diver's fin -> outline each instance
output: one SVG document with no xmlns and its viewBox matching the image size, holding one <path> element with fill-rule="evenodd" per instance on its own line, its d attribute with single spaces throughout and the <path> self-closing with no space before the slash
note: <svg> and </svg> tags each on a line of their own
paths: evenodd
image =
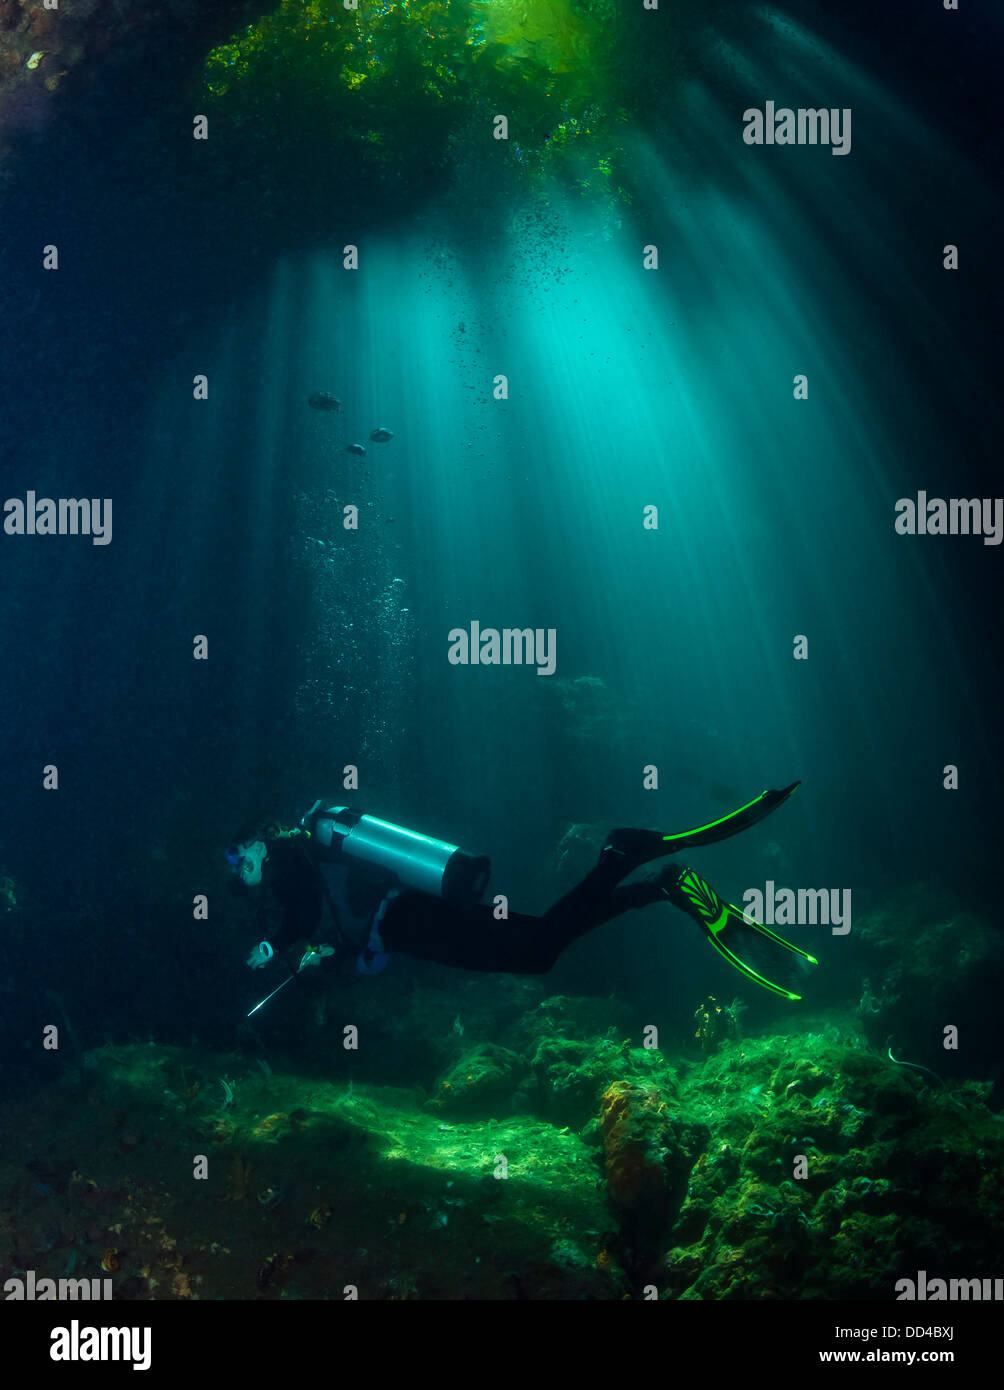
<svg viewBox="0 0 1004 1390">
<path fill-rule="evenodd" d="M 812 965 L 818 964 L 814 957 L 761 925 L 748 921 L 740 911 L 723 900 L 710 885 L 690 868 L 686 868 L 662 889 L 668 899 L 695 919 L 709 941 L 723 958 L 749 980 L 775 994 L 793 1001 L 801 1000 L 801 995 L 774 981 L 764 972 L 769 970 L 771 974 L 787 973 L 787 967 L 776 970 L 774 960 L 780 965 L 784 958 L 772 956 L 765 943 L 784 949 Z M 757 966 L 750 963 L 751 956 L 757 959 Z"/>
<path fill-rule="evenodd" d="M 778 935 L 763 924 L 751 920 L 741 911 L 733 905 L 727 903 L 730 920 L 735 919 L 745 927 L 777 945 L 802 958 L 812 965 L 818 965 L 818 960 L 809 953 Z"/>
<path fill-rule="evenodd" d="M 681 849 L 711 844 L 738 834 L 765 818 L 785 802 L 800 785 L 800 779 L 781 790 L 767 789 L 756 798 L 740 808 L 705 825 L 676 834 L 668 834 L 661 837 L 665 846 L 664 853 L 671 854 Z"/>
<path fill-rule="evenodd" d="M 783 790 L 766 790 L 745 806 L 704 826 L 677 834 L 668 834 L 642 829 L 625 828 L 612 830 L 607 835 L 600 858 L 602 863 L 608 857 L 615 856 L 635 869 L 648 862 L 665 857 L 685 848 L 710 844 L 740 833 L 771 813 L 787 800 L 801 783 L 797 781 Z"/>
</svg>

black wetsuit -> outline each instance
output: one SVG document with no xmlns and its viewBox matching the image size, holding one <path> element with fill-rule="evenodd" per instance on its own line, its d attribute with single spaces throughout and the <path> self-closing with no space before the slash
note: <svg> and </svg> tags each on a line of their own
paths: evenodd
<svg viewBox="0 0 1004 1390">
<path fill-rule="evenodd" d="M 338 920 L 339 955 L 357 955 L 360 971 L 373 974 L 386 963 L 386 956 L 401 953 L 451 966 L 486 972 L 540 974 L 549 971 L 570 942 L 628 910 L 667 900 L 656 880 L 621 883 L 635 866 L 622 855 L 604 851 L 596 868 L 540 917 L 510 911 L 505 920 L 497 920 L 492 905 L 460 906 L 408 888 L 396 887 L 397 879 L 339 855 L 317 859 L 315 846 L 297 837 L 270 841 L 262 881 L 279 912 L 279 923 L 265 935 L 275 949 L 282 949 L 303 938 L 315 944 L 332 934 L 322 921 L 327 900 Z M 329 881 L 341 872 L 342 885 Z"/>
<path fill-rule="evenodd" d="M 385 951 L 411 954 L 443 964 L 479 971 L 536 974 L 548 972 L 569 944 L 591 930 L 631 909 L 666 900 L 660 887 L 652 879 L 624 885 L 620 882 L 633 868 L 621 856 L 609 855 L 568 893 L 540 917 L 511 911 L 505 920 L 497 920 L 490 904 L 460 908 L 420 893 L 406 892 L 392 900 L 378 929 Z"/>
<path fill-rule="evenodd" d="M 268 854 L 263 867 L 264 900 L 261 905 L 260 930 L 275 950 L 283 950 L 302 940 L 316 944 L 335 936 L 345 952 L 355 943 L 363 950 L 371 923 L 385 895 L 393 890 L 398 881 L 393 875 L 329 852 L 299 836 L 267 840 Z"/>
</svg>

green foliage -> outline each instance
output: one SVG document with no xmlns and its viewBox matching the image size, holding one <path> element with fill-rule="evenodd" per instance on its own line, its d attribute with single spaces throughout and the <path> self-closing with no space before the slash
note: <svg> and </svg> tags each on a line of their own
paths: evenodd
<svg viewBox="0 0 1004 1390">
<path fill-rule="evenodd" d="M 406 187 L 410 173 L 436 170 L 450 158 L 450 141 L 462 134 L 466 148 L 479 139 L 493 149 L 492 123 L 497 113 L 508 117 L 510 138 L 504 149 L 530 183 L 553 171 L 564 172 L 584 192 L 607 194 L 613 186 L 617 156 L 616 129 L 631 95 L 614 81 L 620 19 L 613 0 L 367 0 L 355 12 L 325 0 L 282 0 L 272 12 L 210 53 L 205 63 L 203 99 L 208 109 L 257 146 L 251 156 L 256 161 L 308 155 L 304 172 L 323 178 L 344 173 L 386 187 Z"/>
</svg>

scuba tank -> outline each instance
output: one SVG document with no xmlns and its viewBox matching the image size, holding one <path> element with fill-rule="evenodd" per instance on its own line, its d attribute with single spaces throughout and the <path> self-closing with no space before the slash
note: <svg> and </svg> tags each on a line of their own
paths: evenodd
<svg viewBox="0 0 1004 1390">
<path fill-rule="evenodd" d="M 407 887 L 464 906 L 478 902 L 485 890 L 490 872 L 490 861 L 487 857 L 469 855 L 456 846 L 384 821 L 351 808 L 323 807 L 319 799 L 302 819 L 301 826 L 310 831 L 318 844 L 392 873 Z"/>
</svg>

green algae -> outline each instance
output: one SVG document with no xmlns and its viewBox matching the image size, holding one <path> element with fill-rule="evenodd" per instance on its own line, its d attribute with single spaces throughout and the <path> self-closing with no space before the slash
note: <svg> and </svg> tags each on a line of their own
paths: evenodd
<svg viewBox="0 0 1004 1390">
<path fill-rule="evenodd" d="M 209 52 L 205 64 L 200 104 L 244 145 L 246 158 L 264 169 L 271 150 L 281 150 L 287 165 L 302 154 L 305 168 L 327 182 L 342 170 L 359 186 L 403 193 L 419 169 L 426 189 L 471 140 L 487 154 L 503 147 L 526 186 L 541 186 L 546 175 L 559 174 L 588 197 L 615 195 L 620 131 L 638 95 L 616 60 L 624 24 L 614 0 L 393 0 L 348 9 L 316 0 L 282 0 L 274 9 Z M 509 137 L 501 147 L 492 134 L 497 114 L 509 121 Z"/>
<path fill-rule="evenodd" d="M 14 1140 L 0 1163 L 0 1197 L 9 1215 L 21 1263 L 31 1250 L 78 1250 L 81 1274 L 97 1274 L 105 1248 L 118 1250 L 117 1296 L 136 1298 L 342 1298 L 348 1286 L 367 1298 L 620 1298 L 654 1288 L 661 1299 L 892 1298 L 896 1280 L 924 1268 L 933 1277 L 993 1277 L 1001 1219 L 1004 1136 L 986 1084 L 971 1080 L 938 1088 L 895 1066 L 846 1027 L 726 1041 L 712 1054 L 671 1055 L 589 1030 L 614 1010 L 608 1001 L 556 998 L 535 1002 L 514 986 L 510 1006 L 526 1001 L 492 1041 L 444 1025 L 449 1057 L 427 1086 L 337 1080 L 274 1056 L 269 1076 L 247 1055 L 143 1046 L 98 1048 L 39 1098 L 31 1114 L 2 1117 Z M 234 1104 L 221 1112 L 218 1077 L 233 1077 Z"/>
</svg>

